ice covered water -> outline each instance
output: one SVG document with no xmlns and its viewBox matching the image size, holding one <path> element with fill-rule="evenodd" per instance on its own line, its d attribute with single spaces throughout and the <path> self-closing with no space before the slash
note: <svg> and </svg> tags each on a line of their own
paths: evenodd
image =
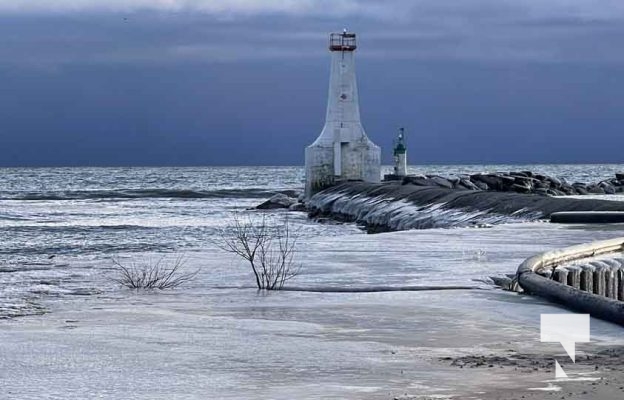
<svg viewBox="0 0 624 400">
<path fill-rule="evenodd" d="M 254 290 L 250 273 L 240 261 L 222 253 L 211 244 L 216 228 L 223 225 L 232 209 L 248 214 L 247 209 L 277 190 L 301 190 L 303 178 L 301 168 L 122 168 L 118 169 L 3 169 L 0 184 L 0 318 L 0 352 L 0 398 L 125 398 L 132 388 L 133 398 L 387 398 L 405 393 L 443 395 L 480 382 L 477 372 L 466 372 L 458 383 L 457 370 L 431 360 L 503 343 L 539 342 L 539 315 L 560 309 L 537 299 L 498 291 L 484 281 L 488 276 L 514 273 L 521 260 L 543 250 L 624 235 L 624 227 L 558 226 L 542 223 L 504 224 L 489 228 L 438 229 L 367 235 L 351 224 L 321 224 L 308 220 L 304 214 L 276 212 L 277 219 L 286 216 L 303 232 L 298 257 L 305 269 L 291 285 L 303 288 L 327 288 L 391 286 L 467 286 L 473 290 L 371 293 L 286 292 L 262 294 Z M 128 262 L 184 254 L 189 269 L 200 271 L 195 281 L 170 292 L 137 293 L 120 288 L 110 280 L 112 256 Z M 472 167 L 430 167 L 425 173 L 475 172 L 493 170 L 530 169 L 574 180 L 593 181 L 609 177 L 622 166 L 480 166 Z M 620 333 L 608 324 L 592 322 L 592 339 L 616 341 Z"/>
<path fill-rule="evenodd" d="M 110 266 L 110 258 L 121 256 L 131 258 L 139 254 L 174 254 L 202 251 L 207 253 L 216 228 L 226 223 L 232 211 L 244 212 L 277 191 L 300 191 L 303 187 L 303 169 L 298 167 L 214 167 L 210 168 L 104 168 L 0 169 L 0 271 L 0 317 L 42 312 L 47 300 L 65 299 L 66 294 L 100 292 L 105 284 L 96 280 Z M 339 270 L 333 267 L 334 281 L 353 286 L 363 274 L 358 259 L 372 260 L 372 265 L 381 264 L 382 249 L 392 245 L 379 236 L 373 237 L 366 249 L 354 250 L 348 243 L 363 234 L 354 225 L 320 224 L 308 220 L 303 214 L 281 213 L 279 217 L 288 214 L 304 236 L 313 241 L 338 235 L 345 238 L 338 242 L 345 253 L 334 255 L 345 267 Z M 528 169 L 576 181 L 596 181 L 610 177 L 622 167 L 618 165 L 537 165 L 533 166 L 493 165 L 489 166 L 442 166 L 410 167 L 410 172 L 434 173 L 446 175 L 487 171 Z M 394 280 L 413 282 L 410 266 L 395 270 L 385 270 L 376 284 L 391 284 Z M 418 282 L 425 284 L 439 281 L 438 265 L 425 264 L 421 269 Z M 422 232 L 421 241 L 438 240 L 429 232 Z M 424 262 L 409 255 L 396 255 L 417 263 Z M 225 281 L 212 284 L 236 285 L 240 282 Z M 304 255 L 314 257 L 313 251 L 304 251 Z M 301 277 L 296 284 L 304 284 Z M 460 240 L 456 246 L 465 246 Z"/>
</svg>

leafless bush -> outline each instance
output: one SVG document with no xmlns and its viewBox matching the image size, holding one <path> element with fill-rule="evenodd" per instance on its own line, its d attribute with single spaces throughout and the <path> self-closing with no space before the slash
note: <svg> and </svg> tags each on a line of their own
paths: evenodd
<svg viewBox="0 0 624 400">
<path fill-rule="evenodd" d="M 117 273 L 118 274 L 110 279 L 115 282 L 130 289 L 157 289 L 162 290 L 175 288 L 191 280 L 197 275 L 198 271 L 188 272 L 183 272 L 184 262 L 183 257 L 177 257 L 169 264 L 165 255 L 155 262 L 148 261 L 144 261 L 127 265 L 122 264 L 117 258 L 112 260 Z"/>
<path fill-rule="evenodd" d="M 281 289 L 287 281 L 295 277 L 300 271 L 301 266 L 294 261 L 299 233 L 292 230 L 288 217 L 278 224 L 271 224 L 269 218 L 264 214 L 255 222 L 250 216 L 244 217 L 234 214 L 230 225 L 220 231 L 218 237 L 215 242 L 217 246 L 226 251 L 239 256 L 248 262 L 254 274 L 258 289 L 275 290 Z"/>
</svg>

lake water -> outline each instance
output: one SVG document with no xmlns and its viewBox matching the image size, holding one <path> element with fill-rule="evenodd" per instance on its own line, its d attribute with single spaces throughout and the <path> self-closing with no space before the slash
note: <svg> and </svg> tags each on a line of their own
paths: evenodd
<svg viewBox="0 0 624 400">
<path fill-rule="evenodd" d="M 560 309 L 536 299 L 498 291 L 486 282 L 488 276 L 514 273 L 521 260 L 543 250 L 624 235 L 624 227 L 556 226 L 541 222 L 499 225 L 492 228 L 454 228 L 367 235 L 354 225 L 310 222 L 304 213 L 279 211 L 270 213 L 278 221 L 287 216 L 302 236 L 297 256 L 303 271 L 290 285 L 304 288 L 394 286 L 468 286 L 475 290 L 422 292 L 349 293 L 286 292 L 262 294 L 253 289 L 253 277 L 243 263 L 215 247 L 216 233 L 229 222 L 233 211 L 254 216 L 259 212 L 247 210 L 279 190 L 300 191 L 304 183 L 302 167 L 208 167 L 204 168 L 78 168 L 0 169 L 0 398 L 189 398 L 390 398 L 395 395 L 422 393 L 442 396 L 480 382 L 477 376 L 458 384 L 454 370 L 431 362 L 438 356 L 505 343 L 531 342 L 538 347 L 539 313 Z M 119 287 L 111 278 L 115 277 L 112 258 L 131 263 L 183 256 L 188 269 L 199 273 L 189 284 L 169 292 L 138 293 Z M 412 166 L 411 172 L 447 175 L 470 172 L 532 170 L 574 181 L 596 182 L 624 170 L 624 165 L 496 165 L 488 166 Z M 619 329 L 595 320 L 592 326 L 593 339 L 609 342 L 619 340 Z"/>
</svg>

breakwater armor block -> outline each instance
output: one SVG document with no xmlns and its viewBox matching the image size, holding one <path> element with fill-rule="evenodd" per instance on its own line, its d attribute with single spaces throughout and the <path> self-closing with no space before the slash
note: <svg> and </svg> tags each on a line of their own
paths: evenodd
<svg viewBox="0 0 624 400">
<path fill-rule="evenodd" d="M 380 183 L 380 163 L 381 149 L 368 138 L 360 121 L 359 101 L 355 70 L 354 56 L 357 46 L 356 35 L 345 30 L 343 33 L 330 33 L 329 48 L 331 55 L 331 65 L 329 91 L 325 126 L 320 135 L 305 151 L 305 168 L 306 178 L 305 197 L 308 198 L 317 192 L 342 181 L 357 180 L 373 183 Z"/>
</svg>

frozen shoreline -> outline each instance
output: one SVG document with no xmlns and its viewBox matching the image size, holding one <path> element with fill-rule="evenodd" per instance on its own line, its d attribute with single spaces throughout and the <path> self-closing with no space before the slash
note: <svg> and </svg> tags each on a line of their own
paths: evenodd
<svg viewBox="0 0 624 400">
<path fill-rule="evenodd" d="M 191 267 L 202 267 L 196 283 L 172 292 L 141 294 L 110 288 L 98 295 L 45 302 L 51 313 L 0 322 L 0 397 L 13 399 L 85 397 L 150 399 L 257 398 L 329 398 L 366 399 L 418 398 L 422 396 L 465 396 L 479 392 L 520 393 L 521 388 L 547 387 L 555 372 L 550 368 L 519 375 L 512 365 L 501 368 L 461 368 L 444 359 L 496 355 L 535 354 L 544 362 L 564 354 L 560 345 L 539 343 L 539 313 L 567 311 L 540 300 L 497 290 L 364 293 L 325 293 L 291 292 L 260 294 L 252 289 L 213 289 L 224 282 L 248 283 L 248 270 L 208 248 L 189 254 Z M 582 226 L 559 227 L 547 224 L 532 223 L 500 226 L 488 229 L 440 229 L 372 235 L 350 235 L 339 237 L 312 237 L 305 240 L 305 252 L 301 254 L 306 270 L 293 285 L 347 287 L 369 285 L 480 284 L 474 280 L 497 274 L 512 273 L 523 259 L 540 251 L 623 234 L 624 227 L 615 226 L 604 229 Z M 589 354 L 602 350 L 597 344 L 610 347 L 622 345 L 621 328 L 592 319 L 592 342 L 582 348 Z M 608 371 L 599 370 L 601 378 L 610 376 Z"/>
</svg>

